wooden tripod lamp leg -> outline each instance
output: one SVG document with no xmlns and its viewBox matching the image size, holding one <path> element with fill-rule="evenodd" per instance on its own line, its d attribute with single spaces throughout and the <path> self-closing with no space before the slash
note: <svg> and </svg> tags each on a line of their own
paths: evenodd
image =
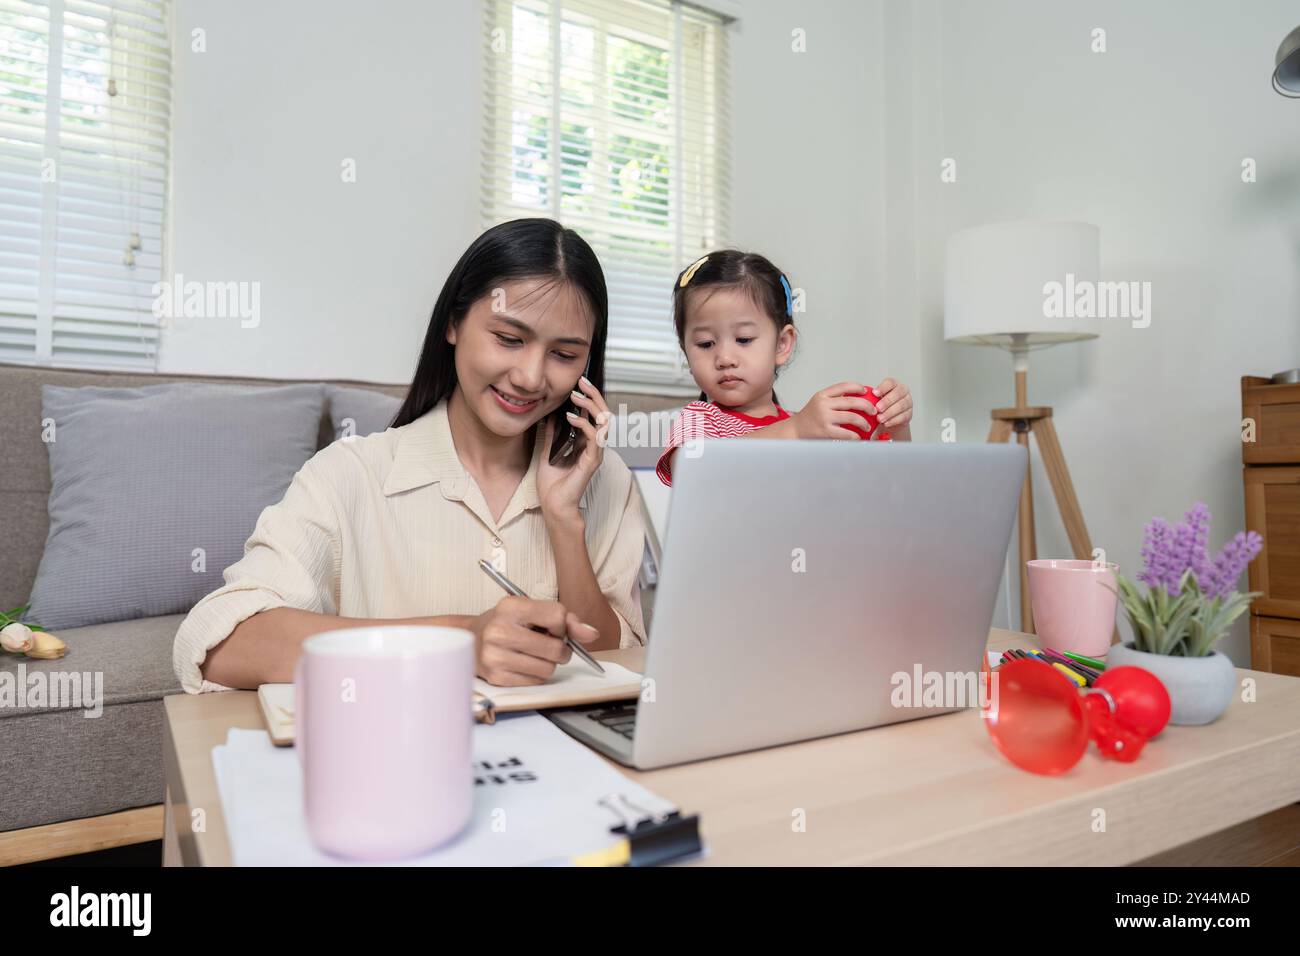
<svg viewBox="0 0 1300 956">
<path fill-rule="evenodd" d="M 1029 597 L 1027 563 L 1036 556 L 1036 548 L 1032 498 L 1031 473 L 1027 462 L 1027 470 L 1020 494 L 1018 527 L 1019 527 L 1020 629 L 1026 633 L 1034 633 L 1031 602 Z M 1004 443 L 1013 435 L 1013 421 L 1006 417 L 994 417 L 988 437 L 988 443 Z M 1016 442 L 1028 446 L 1028 431 L 1016 433 Z"/>
<path fill-rule="evenodd" d="M 1028 562 L 1036 558 L 1036 545 L 1031 478 L 1032 461 L 1027 460 L 1025 479 L 1022 486 L 1019 504 L 1019 579 L 1020 583 L 1021 629 L 1023 633 L 1035 634 L 1028 580 Z M 1025 447 L 1028 453 L 1029 431 L 1020 431 L 1016 433 L 1017 443 Z"/>
<path fill-rule="evenodd" d="M 1091 541 L 1054 426 L 1051 418 L 1042 418 L 1031 423 L 1031 430 L 1037 438 L 1045 470 L 1049 478 L 1075 558 L 1091 561 L 1093 557 Z"/>
<path fill-rule="evenodd" d="M 1006 442 L 1014 432 L 1017 442 L 1028 449 L 1030 432 L 1037 436 L 1040 452 L 1075 558 L 1089 561 L 1093 559 L 1092 544 L 1052 420 L 1052 409 L 1048 407 L 1031 407 L 1026 405 L 1026 371 L 1022 366 L 1024 343 L 1022 340 L 1015 375 L 1016 406 L 1012 408 L 994 409 L 992 425 L 988 438 L 989 443 Z M 1019 530 L 1021 631 L 1035 634 L 1028 583 L 1028 562 L 1037 558 L 1031 480 L 1032 468 L 1028 463 L 1019 501 Z M 1118 628 L 1113 631 L 1112 642 L 1119 642 Z"/>
</svg>

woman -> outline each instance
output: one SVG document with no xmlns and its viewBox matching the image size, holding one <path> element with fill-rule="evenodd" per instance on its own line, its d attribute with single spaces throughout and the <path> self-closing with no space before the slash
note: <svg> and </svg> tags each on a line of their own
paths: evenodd
<svg viewBox="0 0 1300 956">
<path fill-rule="evenodd" d="M 596 650 L 645 642 L 636 584 L 646 532 L 632 475 L 617 456 L 602 454 L 609 411 L 601 394 L 608 313 L 607 291 L 599 261 L 583 238 L 548 219 L 523 219 L 495 226 L 475 241 L 452 270 L 435 305 L 412 386 L 389 430 L 332 444 L 317 453 L 295 476 L 282 501 L 262 511 L 242 559 L 224 571 L 225 585 L 198 602 L 174 639 L 174 666 L 185 690 L 194 693 L 290 680 L 304 638 L 326 630 L 381 623 L 464 627 L 476 636 L 477 674 L 496 685 L 543 683 L 568 656 L 565 634 Z M 476 563 L 487 558 L 531 597 L 507 597 Z M 578 434 L 576 448 L 562 456 L 571 421 Z M 587 415 L 565 415 L 570 400 Z"/>
</svg>

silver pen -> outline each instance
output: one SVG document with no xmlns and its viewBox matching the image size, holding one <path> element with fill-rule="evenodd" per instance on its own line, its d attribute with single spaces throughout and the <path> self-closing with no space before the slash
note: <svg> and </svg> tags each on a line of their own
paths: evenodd
<svg viewBox="0 0 1300 956">
<path fill-rule="evenodd" d="M 497 570 L 494 566 L 484 559 L 479 559 L 478 564 L 492 579 L 511 595 L 522 597 L 529 597 L 526 593 Z M 566 634 L 564 640 L 568 647 L 599 673 L 604 674 L 604 668 L 582 647 Z M 537 626 L 532 626 L 533 630 L 546 633 L 545 629 Z"/>
</svg>

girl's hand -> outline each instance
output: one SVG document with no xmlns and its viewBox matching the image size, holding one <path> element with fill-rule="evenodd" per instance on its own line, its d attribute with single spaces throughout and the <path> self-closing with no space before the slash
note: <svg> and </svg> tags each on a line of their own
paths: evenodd
<svg viewBox="0 0 1300 956">
<path fill-rule="evenodd" d="M 913 401 L 909 390 L 906 385 L 891 378 L 886 378 L 874 389 L 880 397 L 876 404 L 879 423 L 884 429 L 892 431 L 910 431 L 910 422 L 912 418 Z"/>
<path fill-rule="evenodd" d="M 586 487 L 603 460 L 603 448 L 612 416 L 601 393 L 583 376 L 578 383 L 578 391 L 573 392 L 572 401 L 581 409 L 590 412 L 595 419 L 595 425 L 583 415 L 567 419 L 587 437 L 581 452 L 571 464 L 550 465 L 549 455 L 554 433 L 553 417 L 548 415 L 537 440 L 545 442 L 537 477 L 539 499 L 545 518 L 581 519 L 578 504 Z"/>
<path fill-rule="evenodd" d="M 795 437 L 803 439 L 817 438 L 824 439 L 859 440 L 860 435 L 843 426 L 850 425 L 866 425 L 857 411 L 869 413 L 873 410 L 870 400 L 862 397 L 850 397 L 866 392 L 866 386 L 853 382 L 842 382 L 815 393 L 802 410 L 792 416 L 795 424 Z"/>
</svg>

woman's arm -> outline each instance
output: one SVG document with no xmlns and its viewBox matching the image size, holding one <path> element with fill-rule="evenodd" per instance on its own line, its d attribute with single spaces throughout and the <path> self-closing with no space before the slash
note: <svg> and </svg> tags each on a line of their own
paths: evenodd
<svg viewBox="0 0 1300 956">
<path fill-rule="evenodd" d="M 185 691 L 192 693 L 233 688 L 254 688 L 263 683 L 290 681 L 305 638 L 320 632 L 360 626 L 413 624 L 462 627 L 475 635 L 476 672 L 491 683 L 502 685 L 542 684 L 570 653 L 561 639 L 565 634 L 589 644 L 595 633 L 583 630 L 575 613 L 565 613 L 557 603 L 504 596 L 480 615 L 443 615 L 393 619 L 343 617 L 338 614 L 339 517 L 331 495 L 328 466 L 334 453 L 328 447 L 307 463 L 294 478 L 281 502 L 262 511 L 242 558 L 224 572 L 225 584 L 199 601 L 179 627 L 173 646 L 174 667 Z"/>
<path fill-rule="evenodd" d="M 438 625 L 471 629 L 474 615 L 458 615 L 382 620 L 341 617 L 288 607 L 279 607 L 257 613 L 239 623 L 226 639 L 209 650 L 200 670 L 204 679 L 232 688 L 252 688 L 264 683 L 291 682 L 303 641 L 313 634 L 345 628 L 384 624 L 395 625 L 405 624 Z"/>
<path fill-rule="evenodd" d="M 575 613 L 580 620 L 595 627 L 601 636 L 587 647 L 592 650 L 618 649 L 620 645 L 621 627 L 618 616 L 600 589 L 587 548 L 585 537 L 585 523 L 580 515 L 576 518 L 546 517 L 546 525 L 556 564 L 559 589 L 559 601 L 567 609 Z"/>
<path fill-rule="evenodd" d="M 569 466 L 555 467 L 543 456 L 537 477 L 539 499 L 557 571 L 559 602 L 600 635 L 588 645 L 595 649 L 617 649 L 621 646 L 623 627 L 621 616 L 602 591 L 586 538 L 588 516 L 581 509 L 581 497 L 603 462 L 605 440 L 612 415 L 599 391 L 583 376 L 573 394 L 574 404 L 593 415 L 599 426 L 581 414 L 569 420 L 587 437 L 581 455 Z M 633 594 L 635 569 L 643 552 L 645 536 L 639 521 L 627 522 L 626 509 L 640 502 L 629 493 L 616 515 L 597 513 L 595 531 L 604 532 L 609 529 L 600 522 L 617 521 L 616 539 L 628 544 L 627 554 L 620 552 L 618 575 L 610 573 L 608 550 L 595 556 L 608 585 L 619 593 Z M 555 425 L 549 416 L 535 438 L 549 448 Z M 634 625 L 628 623 L 636 637 L 641 638 Z M 597 534 L 597 541 L 606 541 L 604 534 Z"/>
<path fill-rule="evenodd" d="M 391 625 L 451 626 L 472 632 L 475 642 L 476 674 L 494 685 L 526 685 L 543 683 L 570 654 L 562 639 L 566 634 L 590 646 L 593 634 L 583 632 L 577 615 L 553 602 L 506 596 L 480 615 L 442 615 L 395 619 L 348 618 L 289 607 L 278 607 L 261 611 L 240 622 L 226 639 L 209 649 L 199 668 L 203 679 L 227 687 L 254 688 L 265 682 L 290 682 L 304 641 L 316 633 L 353 627 Z"/>
<path fill-rule="evenodd" d="M 312 632 L 346 625 L 337 616 L 335 571 L 339 558 L 339 521 L 332 491 L 343 451 L 334 444 L 318 452 L 294 476 L 281 501 L 262 510 L 241 558 L 223 572 L 224 584 L 198 601 L 181 624 L 174 639 L 173 662 L 180 684 L 189 693 L 236 688 L 255 688 L 259 683 L 289 681 L 302 640 Z M 276 623 L 292 619 L 284 633 Z"/>
</svg>

